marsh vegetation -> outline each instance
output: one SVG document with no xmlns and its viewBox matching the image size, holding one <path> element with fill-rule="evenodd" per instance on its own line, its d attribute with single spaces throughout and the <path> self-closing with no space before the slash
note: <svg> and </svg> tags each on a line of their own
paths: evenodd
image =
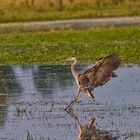
<svg viewBox="0 0 140 140">
<path fill-rule="evenodd" d="M 64 58 L 72 55 L 76 55 L 82 62 L 91 63 L 95 62 L 97 58 L 103 57 L 113 52 L 118 52 L 122 57 L 124 63 L 140 63 L 140 26 L 132 26 L 128 27 L 117 27 L 119 28 L 113 27 L 100 29 L 86 30 L 79 30 L 57 31 L 46 32 L 24 33 L 10 33 L 0 34 L 0 64 L 22 64 L 45 63 L 49 63 L 54 64 L 58 63 L 60 64 L 64 63 Z"/>
</svg>

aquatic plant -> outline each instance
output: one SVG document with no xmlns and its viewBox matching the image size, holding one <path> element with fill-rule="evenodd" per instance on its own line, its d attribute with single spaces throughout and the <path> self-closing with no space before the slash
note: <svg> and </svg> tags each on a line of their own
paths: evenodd
<svg viewBox="0 0 140 140">
<path fill-rule="evenodd" d="M 84 30 L 79 31 L 79 30 L 73 31 L 75 30 L 63 31 L 44 32 L 28 33 L 20 33 L 4 34 L 0 34 L 0 64 L 21 64 L 44 63 L 60 63 L 64 63 L 64 58 L 72 55 L 76 55 L 83 62 L 90 63 L 94 63 L 94 61 L 101 57 L 103 57 L 113 52 L 117 52 L 121 55 L 124 62 L 127 63 L 140 63 L 140 56 L 139 58 L 140 50 L 140 26 L 133 27 L 108 28 L 104 29 Z"/>
</svg>

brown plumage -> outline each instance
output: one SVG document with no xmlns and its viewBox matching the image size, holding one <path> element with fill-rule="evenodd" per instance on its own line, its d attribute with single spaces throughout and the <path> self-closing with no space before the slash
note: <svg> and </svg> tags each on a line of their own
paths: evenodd
<svg viewBox="0 0 140 140">
<path fill-rule="evenodd" d="M 76 102 L 80 92 L 82 91 L 83 93 L 89 97 L 94 99 L 94 97 L 92 93 L 90 92 L 96 87 L 104 85 L 107 81 L 109 81 L 111 77 L 115 77 L 116 76 L 113 72 L 121 65 L 122 61 L 120 57 L 117 53 L 113 53 L 113 54 L 106 56 L 108 57 L 98 59 L 98 60 L 94 66 L 88 69 L 83 73 L 80 74 L 75 71 L 76 66 L 78 62 L 78 59 L 74 56 L 67 59 L 68 61 L 72 61 L 71 68 L 72 73 L 78 85 L 78 91 L 76 97 L 74 99 L 65 109 L 71 108 Z"/>
<path fill-rule="evenodd" d="M 114 70 L 115 70 L 121 65 L 122 61 L 120 57 L 117 53 L 114 53 L 106 57 L 99 60 L 95 66 L 85 71 L 83 74 L 84 75 L 88 78 L 92 86 L 95 87 L 101 86 L 105 84 L 108 80 L 110 80 L 111 77 Z"/>
</svg>

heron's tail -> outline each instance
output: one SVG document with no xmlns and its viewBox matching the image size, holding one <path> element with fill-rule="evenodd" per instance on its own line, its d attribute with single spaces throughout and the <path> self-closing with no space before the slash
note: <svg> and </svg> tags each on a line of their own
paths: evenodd
<svg viewBox="0 0 140 140">
<path fill-rule="evenodd" d="M 118 76 L 116 74 L 112 72 L 112 76 L 113 78 Z"/>
</svg>

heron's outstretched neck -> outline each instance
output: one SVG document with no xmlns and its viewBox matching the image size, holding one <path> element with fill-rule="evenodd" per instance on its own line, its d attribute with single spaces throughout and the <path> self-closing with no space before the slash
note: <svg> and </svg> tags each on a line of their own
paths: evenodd
<svg viewBox="0 0 140 140">
<path fill-rule="evenodd" d="M 75 79 L 77 80 L 78 73 L 77 73 L 75 69 L 76 69 L 77 61 L 74 61 L 71 65 L 71 71 Z"/>
</svg>

